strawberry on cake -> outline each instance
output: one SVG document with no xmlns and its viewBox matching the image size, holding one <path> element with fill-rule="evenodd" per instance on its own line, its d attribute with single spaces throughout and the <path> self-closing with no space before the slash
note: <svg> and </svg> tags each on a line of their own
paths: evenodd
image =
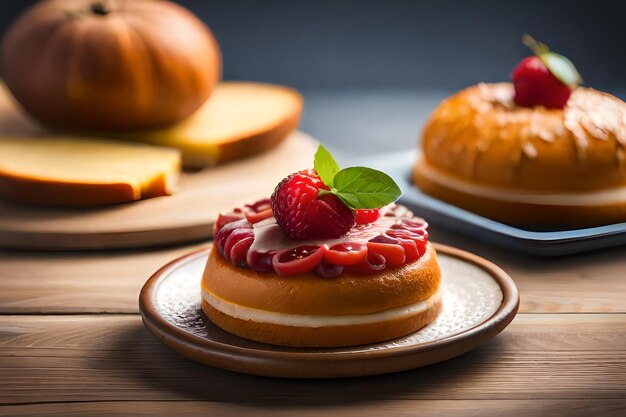
<svg viewBox="0 0 626 417">
<path fill-rule="evenodd" d="M 435 251 L 428 242 L 427 223 L 403 207 L 394 203 L 401 193 L 392 178 L 381 172 L 363 167 L 353 167 L 340 170 L 332 156 L 321 145 L 315 156 L 314 168 L 294 173 L 280 182 L 271 197 L 220 215 L 215 225 L 214 240 L 202 281 L 202 309 L 211 321 L 226 331 L 248 339 L 278 345 L 308 347 L 346 346 L 386 341 L 412 333 L 433 321 L 441 307 L 440 273 Z"/>
</svg>

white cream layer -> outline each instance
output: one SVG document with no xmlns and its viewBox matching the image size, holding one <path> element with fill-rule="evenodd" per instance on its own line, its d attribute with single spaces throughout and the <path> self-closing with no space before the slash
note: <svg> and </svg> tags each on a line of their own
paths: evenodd
<svg viewBox="0 0 626 417">
<path fill-rule="evenodd" d="M 621 203 L 626 202 L 626 187 L 608 190 L 570 193 L 553 193 L 547 194 L 510 191 L 499 189 L 492 187 L 475 184 L 468 181 L 461 180 L 428 166 L 422 161 L 419 168 L 419 173 L 431 181 L 447 188 L 465 193 L 496 200 L 545 205 L 586 206 L 600 206 L 598 205 Z"/>
<path fill-rule="evenodd" d="M 332 316 L 318 315 L 295 314 L 274 312 L 242 306 L 225 300 L 216 296 L 203 288 L 202 293 L 203 300 L 219 311 L 229 316 L 242 320 L 286 326 L 316 328 L 338 326 L 347 326 L 382 322 L 405 318 L 424 312 L 441 300 L 443 293 L 443 285 L 440 284 L 439 289 L 434 294 L 422 301 L 412 304 L 379 312 L 367 314 L 337 315 Z"/>
</svg>

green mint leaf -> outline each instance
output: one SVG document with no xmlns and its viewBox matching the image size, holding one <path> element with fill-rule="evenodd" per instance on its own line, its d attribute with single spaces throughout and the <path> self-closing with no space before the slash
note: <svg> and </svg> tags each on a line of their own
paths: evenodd
<svg viewBox="0 0 626 417">
<path fill-rule="evenodd" d="M 565 84 L 570 86 L 574 86 L 582 83 L 582 78 L 572 62 L 567 58 L 559 54 L 552 52 L 549 52 L 538 55 L 539 58 L 553 75 L 560 81 Z"/>
<path fill-rule="evenodd" d="M 400 196 L 401 192 L 399 187 L 390 176 L 380 171 L 364 167 L 351 167 L 339 171 L 334 177 L 334 186 L 330 191 L 338 197 L 348 206 L 353 209 L 365 209 L 380 208 L 397 200 Z"/>
<path fill-rule="evenodd" d="M 321 145 L 319 145 L 314 157 L 314 168 L 324 184 L 328 186 L 329 188 L 333 188 L 334 184 L 334 177 L 340 170 L 339 166 L 328 150 Z"/>
</svg>

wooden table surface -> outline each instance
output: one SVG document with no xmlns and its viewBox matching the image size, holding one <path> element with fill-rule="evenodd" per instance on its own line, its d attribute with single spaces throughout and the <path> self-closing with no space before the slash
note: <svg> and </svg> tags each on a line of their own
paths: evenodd
<svg viewBox="0 0 626 417">
<path fill-rule="evenodd" d="M 479 349 L 451 361 L 416 370 L 380 376 L 339 380 L 283 380 L 242 375 L 198 365 L 177 355 L 156 341 L 141 323 L 137 303 L 139 289 L 150 274 L 167 261 L 208 243 L 153 250 L 69 253 L 0 252 L 0 415 L 109 415 L 316 416 L 427 416 L 516 416 L 583 416 L 626 415 L 626 247 L 555 259 L 540 259 L 523 256 L 431 229 L 432 240 L 469 250 L 496 262 L 512 275 L 521 291 L 521 312 L 503 333 Z"/>
</svg>

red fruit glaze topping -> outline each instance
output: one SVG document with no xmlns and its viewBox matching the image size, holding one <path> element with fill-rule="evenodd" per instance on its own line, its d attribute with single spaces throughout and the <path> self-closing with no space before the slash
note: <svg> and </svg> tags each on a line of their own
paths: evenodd
<svg viewBox="0 0 626 417">
<path fill-rule="evenodd" d="M 243 213 L 241 209 L 236 209 L 232 212 L 228 213 L 220 213 L 214 225 L 213 230 L 213 237 L 216 238 L 218 231 L 222 229 L 224 225 L 241 219 L 244 217 Z"/>
<path fill-rule="evenodd" d="M 381 235 L 372 239 L 367 243 L 368 253 L 375 253 L 384 257 L 388 265 L 394 267 L 398 267 L 404 264 L 406 259 L 405 251 L 403 246 L 399 244 L 399 241 L 384 235 Z"/>
<path fill-rule="evenodd" d="M 291 175 L 281 181 L 276 188 L 271 198 L 271 204 L 276 221 L 287 235 L 292 239 L 298 240 L 315 239 L 328 239 L 337 238 L 347 233 L 355 223 L 354 212 L 334 195 L 329 195 L 318 196 L 319 190 L 330 190 L 313 169 L 301 171 Z"/>
<path fill-rule="evenodd" d="M 244 206 L 244 210 L 245 216 L 248 221 L 253 224 L 272 216 L 272 210 L 271 203 L 270 199 L 262 199 L 253 204 Z"/>
<path fill-rule="evenodd" d="M 543 106 L 549 109 L 563 109 L 568 101 L 572 91 L 570 86 L 565 84 L 555 77 L 538 56 L 531 56 L 522 60 L 514 69 L 512 75 L 512 79 L 515 89 L 515 93 L 514 100 L 517 105 L 525 107 Z"/>
<path fill-rule="evenodd" d="M 252 225 L 249 214 L 263 213 L 267 210 L 264 204 L 258 203 L 219 217 L 219 228 L 215 233 L 215 246 L 223 258 L 239 267 L 246 267 L 258 272 L 273 272 L 282 276 L 294 275 L 315 272 L 319 277 L 332 278 L 340 275 L 345 271 L 360 274 L 374 273 L 389 268 L 394 268 L 416 261 L 425 254 L 428 235 L 426 221 L 416 217 L 404 207 L 393 204 L 380 210 L 378 219 L 371 223 L 354 225 L 344 236 L 333 239 L 310 239 L 306 241 L 296 241 L 287 236 L 274 217 L 269 217 Z"/>
<path fill-rule="evenodd" d="M 365 271 L 370 270 L 368 271 L 376 272 L 384 270 L 386 267 L 387 262 L 386 258 L 382 255 L 378 253 L 374 252 L 369 252 L 365 259 Z"/>
<path fill-rule="evenodd" d="M 363 262 L 367 254 L 368 250 L 367 245 L 362 243 L 350 242 L 346 242 L 344 243 L 340 243 L 332 246 L 324 253 L 324 260 L 329 263 L 336 265 L 345 266 L 355 265 Z"/>
<path fill-rule="evenodd" d="M 343 266 L 330 264 L 323 260 L 316 266 L 315 273 L 319 276 L 326 278 L 333 278 L 339 276 L 343 272 L 344 268 Z"/>
<path fill-rule="evenodd" d="M 371 223 L 377 220 L 380 216 L 380 209 L 357 209 L 355 215 L 355 220 L 356 224 L 366 224 Z"/>
<path fill-rule="evenodd" d="M 251 269 L 257 272 L 274 272 L 273 262 L 273 258 L 277 251 L 264 252 L 260 252 L 249 250 L 246 258 L 247 266 Z"/>
<path fill-rule="evenodd" d="M 278 252 L 273 256 L 272 263 L 275 272 L 279 275 L 283 276 L 307 273 L 315 269 L 322 260 L 325 248 L 322 246 L 304 245 L 293 248 L 283 250 Z"/>
</svg>

